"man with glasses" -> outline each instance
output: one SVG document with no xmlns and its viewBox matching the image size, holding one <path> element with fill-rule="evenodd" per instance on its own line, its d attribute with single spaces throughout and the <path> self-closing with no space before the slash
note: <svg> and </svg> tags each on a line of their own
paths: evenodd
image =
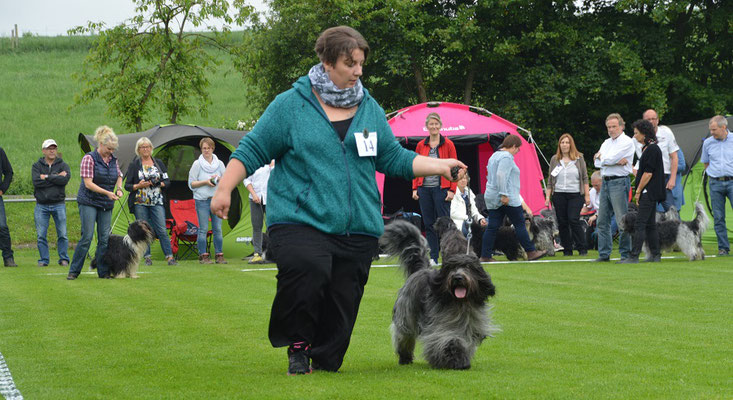
<svg viewBox="0 0 733 400">
<path fill-rule="evenodd" d="M 32 167 L 32 179 L 36 201 L 34 216 L 37 234 L 37 245 L 39 253 L 38 267 L 45 267 L 49 265 L 50 257 L 47 239 L 47 233 L 51 216 L 54 220 L 57 234 L 57 243 L 58 263 L 62 266 L 69 266 L 67 229 L 66 224 L 65 188 L 70 178 L 70 167 L 58 154 L 58 145 L 53 139 L 48 139 L 43 142 L 42 147 L 43 156 Z"/>
</svg>

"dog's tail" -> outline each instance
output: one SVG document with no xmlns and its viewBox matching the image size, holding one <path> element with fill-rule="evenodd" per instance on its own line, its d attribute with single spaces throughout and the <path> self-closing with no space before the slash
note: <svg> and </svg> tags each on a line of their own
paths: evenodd
<svg viewBox="0 0 733 400">
<path fill-rule="evenodd" d="M 380 245 L 385 252 L 391 256 L 399 256 L 401 265 L 408 277 L 415 272 L 425 268 L 429 268 L 429 248 L 426 240 L 416 226 L 411 223 L 404 221 L 396 220 L 385 227 L 385 232 L 379 240 Z"/>
<path fill-rule="evenodd" d="M 700 232 L 703 233 L 707 230 L 710 220 L 708 216 L 702 203 L 696 201 L 695 206 L 695 216 L 693 221 L 697 223 L 697 227 Z"/>
</svg>

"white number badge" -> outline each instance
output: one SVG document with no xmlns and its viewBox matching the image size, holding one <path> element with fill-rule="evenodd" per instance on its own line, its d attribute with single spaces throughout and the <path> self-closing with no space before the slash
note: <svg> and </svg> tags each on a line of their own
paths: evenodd
<svg viewBox="0 0 733 400">
<path fill-rule="evenodd" d="M 377 155 L 377 132 L 370 132 L 365 128 L 363 132 L 356 132 L 354 133 L 356 141 L 356 144 L 358 151 L 360 157 L 369 157 Z"/>
</svg>

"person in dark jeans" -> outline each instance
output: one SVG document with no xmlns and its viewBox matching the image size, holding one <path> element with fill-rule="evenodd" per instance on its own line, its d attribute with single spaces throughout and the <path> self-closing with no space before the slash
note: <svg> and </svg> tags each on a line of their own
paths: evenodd
<svg viewBox="0 0 733 400">
<path fill-rule="evenodd" d="M 34 211 L 34 218 L 37 235 L 37 245 L 39 253 L 38 267 L 49 266 L 50 256 L 47 239 L 47 234 L 50 220 L 53 216 L 56 229 L 58 261 L 59 265 L 66 267 L 69 263 L 68 248 L 66 204 L 65 203 L 65 189 L 70 179 L 70 168 L 57 153 L 58 149 L 57 143 L 52 139 L 48 139 L 43 142 L 42 147 L 43 156 L 32 167 L 32 178 L 36 203 Z"/>
<path fill-rule="evenodd" d="M 430 255 L 431 263 L 437 264 L 440 250 L 439 239 L 433 228 L 434 224 L 438 217 L 450 215 L 450 205 L 456 192 L 456 183 L 440 176 L 417 177 L 412 181 L 412 197 L 419 202 L 427 239 L 430 249 Z M 426 119 L 426 127 L 429 133 L 427 138 L 419 142 L 416 148 L 417 154 L 436 159 L 457 158 L 455 146 L 451 140 L 441 135 L 442 122 L 439 113 L 431 112 Z"/>
<path fill-rule="evenodd" d="M 13 176 L 13 169 L 4 151 L 0 146 L 0 179 L 0 206 L 0 249 L 1 249 L 5 267 L 18 267 L 14 260 L 14 254 L 11 247 L 11 239 L 9 229 L 7 223 L 4 204 L 3 200 L 3 196 L 7 191 L 12 180 Z"/>
<path fill-rule="evenodd" d="M 639 120 L 632 124 L 634 131 L 634 139 L 643 145 L 642 153 L 639 163 L 639 168 L 636 176 L 634 201 L 638 204 L 638 211 L 632 239 L 632 249 L 628 258 L 620 260 L 616 264 L 625 264 L 638 263 L 639 255 L 644 242 L 648 243 L 650 254 L 647 254 L 647 261 L 654 262 L 661 261 L 660 245 L 656 222 L 656 207 L 658 202 L 665 200 L 666 196 L 664 169 L 661 150 L 657 144 L 653 126 L 649 121 Z"/>
</svg>

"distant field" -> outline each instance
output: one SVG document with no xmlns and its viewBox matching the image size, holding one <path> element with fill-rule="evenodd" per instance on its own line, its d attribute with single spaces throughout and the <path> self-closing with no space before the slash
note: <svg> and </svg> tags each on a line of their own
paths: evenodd
<svg viewBox="0 0 733 400">
<path fill-rule="evenodd" d="M 733 397 L 733 311 L 730 300 L 733 289 L 733 264 L 730 258 L 710 258 L 696 263 L 678 257 L 655 264 L 619 265 L 554 257 L 542 262 L 485 265 L 497 287 L 493 316 L 502 331 L 482 344 L 469 371 L 432 370 L 420 355 L 412 366 L 399 366 L 390 343 L 389 327 L 393 302 L 403 279 L 396 267 L 372 268 L 349 351 L 340 374 L 320 373 L 297 377 L 286 377 L 287 359 L 284 349 L 273 349 L 267 338 L 267 324 L 276 282 L 272 264 L 252 267 L 234 259 L 227 265 L 202 266 L 189 260 L 174 268 L 159 264 L 143 268 L 140 280 L 102 280 L 86 272 L 75 281 L 65 281 L 66 270 L 57 266 L 37 268 L 33 250 L 18 251 L 19 268 L 0 268 L 0 348 L 19 390 L 28 399 L 273 399 L 277 398 L 370 399 L 729 399 Z M 392 259 L 377 264 L 393 264 Z"/>
<path fill-rule="evenodd" d="M 59 150 L 65 160 L 72 167 L 72 178 L 67 187 L 67 196 L 75 197 L 80 181 L 78 174 L 79 163 L 83 155 L 77 141 L 78 133 L 93 134 L 97 127 L 105 124 L 110 126 L 119 134 L 130 133 L 115 116 L 105 115 L 106 106 L 100 101 L 72 108 L 74 96 L 82 86 L 72 76 L 80 67 L 86 55 L 84 51 L 75 48 L 73 40 L 86 40 L 82 38 L 61 38 L 33 38 L 37 51 L 13 53 L 4 48 L 5 42 L 0 45 L 0 81 L 2 95 L 0 99 L 0 146 L 6 151 L 14 169 L 15 177 L 8 194 L 32 194 L 31 166 L 42 155 L 40 147 L 43 140 L 53 137 L 59 144 Z M 230 126 L 239 119 L 253 119 L 257 117 L 250 114 L 247 101 L 243 96 L 243 84 L 239 74 L 234 71 L 231 62 L 221 57 L 224 62 L 215 75 L 210 76 L 212 105 L 208 117 L 190 116 L 182 118 L 177 122 L 217 127 Z M 11 229 L 14 243 L 36 242 L 32 224 L 25 229 Z M 167 122 L 162 115 L 154 115 L 149 123 L 144 125 L 144 129 Z M 9 213 L 25 209 L 10 203 L 7 207 Z M 69 214 L 78 214 L 75 204 L 70 203 L 68 208 Z M 24 215 L 23 221 L 32 221 L 32 213 Z M 54 50 L 54 41 L 64 50 Z"/>
</svg>

